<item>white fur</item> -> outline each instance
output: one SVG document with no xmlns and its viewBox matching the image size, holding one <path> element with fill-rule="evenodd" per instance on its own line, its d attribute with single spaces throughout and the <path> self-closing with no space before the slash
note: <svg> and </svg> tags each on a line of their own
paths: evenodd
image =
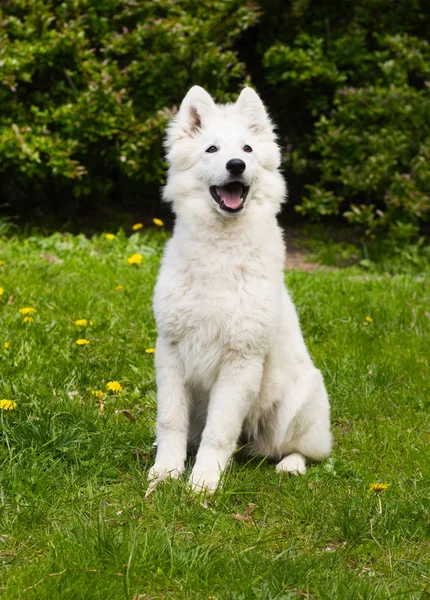
<svg viewBox="0 0 430 600">
<path fill-rule="evenodd" d="M 176 117 L 169 127 L 166 143 L 169 172 L 163 198 L 172 203 L 177 218 L 174 233 L 166 248 L 154 295 L 154 308 L 158 331 L 155 359 L 158 391 L 157 456 L 149 475 L 150 480 L 163 480 L 168 474 L 176 478 L 184 469 L 188 442 L 199 446 L 190 481 L 193 488 L 213 491 L 238 444 L 246 444 L 247 450 L 278 460 L 277 472 L 305 473 L 305 459 L 321 460 L 331 452 L 328 398 L 320 371 L 315 368 L 305 345 L 294 306 L 285 287 L 283 271 L 285 252 L 282 233 L 275 218 L 285 197 L 285 183 L 279 172 L 280 154 L 270 120 L 258 95 L 250 88 L 244 88 L 235 105 L 216 105 L 205 90 L 195 85 L 187 94 Z M 208 192 L 211 185 L 222 185 L 230 179 L 225 165 L 231 158 L 240 158 L 247 164 L 241 180 L 250 189 L 243 210 L 237 214 L 225 213 Z M 212 144 L 219 149 L 214 154 L 205 151 Z M 251 154 L 243 151 L 246 144 L 253 148 Z"/>
</svg>

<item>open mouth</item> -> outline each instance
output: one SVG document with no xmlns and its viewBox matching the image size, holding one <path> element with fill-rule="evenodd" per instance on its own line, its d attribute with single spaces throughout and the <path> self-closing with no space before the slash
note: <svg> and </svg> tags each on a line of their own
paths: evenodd
<svg viewBox="0 0 430 600">
<path fill-rule="evenodd" d="M 215 201 L 219 204 L 220 208 L 227 212 L 234 213 L 240 212 L 243 208 L 250 187 L 245 186 L 239 181 L 229 183 L 224 186 L 210 186 L 210 192 Z"/>
</svg>

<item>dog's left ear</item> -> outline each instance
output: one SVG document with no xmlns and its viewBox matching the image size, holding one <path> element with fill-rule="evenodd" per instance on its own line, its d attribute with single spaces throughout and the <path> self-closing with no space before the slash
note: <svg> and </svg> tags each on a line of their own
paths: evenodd
<svg viewBox="0 0 430 600">
<path fill-rule="evenodd" d="M 235 105 L 238 112 L 246 118 L 249 127 L 257 133 L 267 130 L 273 131 L 272 123 L 263 104 L 263 103 L 258 94 L 251 87 L 245 87 L 240 94 Z"/>
</svg>

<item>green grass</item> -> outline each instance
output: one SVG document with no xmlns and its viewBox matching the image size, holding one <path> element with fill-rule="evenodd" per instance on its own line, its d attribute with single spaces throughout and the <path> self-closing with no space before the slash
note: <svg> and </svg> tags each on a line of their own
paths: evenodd
<svg viewBox="0 0 430 600">
<path fill-rule="evenodd" d="M 362 270 L 371 274 L 406 274 L 428 272 L 430 260 L 430 246 L 425 236 L 413 239 L 399 239 L 386 234 L 365 236 L 351 227 L 315 224 L 301 224 L 296 225 L 293 231 L 288 236 L 294 246 L 306 251 L 306 259 L 310 262 L 316 261 L 327 266 L 345 267 L 355 264 L 360 266 Z"/>
<path fill-rule="evenodd" d="M 324 374 L 331 398 L 334 441 L 333 456 L 300 478 L 276 476 L 274 466 L 262 459 L 234 460 L 220 490 L 205 502 L 190 492 L 184 480 L 166 483 L 145 501 L 147 471 L 152 461 L 156 407 L 153 356 L 144 351 L 155 344 L 156 332 L 151 309 L 152 291 L 166 234 L 150 231 L 143 236 L 118 234 L 114 240 L 55 234 L 50 237 L 13 238 L 0 240 L 0 285 L 5 291 L 0 297 L 0 398 L 16 401 L 16 410 L 0 410 L 0 597 L 7 599 L 208 599 L 229 600 L 314 598 L 333 599 L 426 598 L 430 592 L 429 545 L 429 490 L 428 311 L 425 274 L 368 274 L 358 267 L 310 273 L 292 271 L 285 276 L 297 305 L 311 354 Z M 105 394 L 103 412 L 91 390 L 105 390 L 108 380 L 120 381 L 123 391 Z M 21 307 L 35 307 L 34 323 L 22 323 Z M 139 267 L 128 265 L 126 258 L 137 251 L 145 256 Z M 376 481 L 390 485 L 380 496 L 367 490 Z M 83 330 L 73 323 L 82 317 L 94 322 Z M 88 346 L 76 346 L 78 337 L 91 340 Z"/>
</svg>

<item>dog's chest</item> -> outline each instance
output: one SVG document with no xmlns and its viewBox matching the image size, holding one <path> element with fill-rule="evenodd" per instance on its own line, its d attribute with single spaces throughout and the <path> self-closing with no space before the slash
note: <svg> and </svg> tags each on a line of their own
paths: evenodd
<svg viewBox="0 0 430 600">
<path fill-rule="evenodd" d="M 239 353 L 244 356 L 265 353 L 274 319 L 275 303 L 273 280 L 263 270 L 239 260 L 209 265 L 205 270 L 197 265 L 172 269 L 168 265 L 162 270 L 157 287 L 155 301 L 156 318 L 159 331 L 175 344 L 187 370 L 193 378 L 205 377 L 210 379 L 215 376 L 221 362 L 227 359 L 230 353 Z"/>
</svg>

